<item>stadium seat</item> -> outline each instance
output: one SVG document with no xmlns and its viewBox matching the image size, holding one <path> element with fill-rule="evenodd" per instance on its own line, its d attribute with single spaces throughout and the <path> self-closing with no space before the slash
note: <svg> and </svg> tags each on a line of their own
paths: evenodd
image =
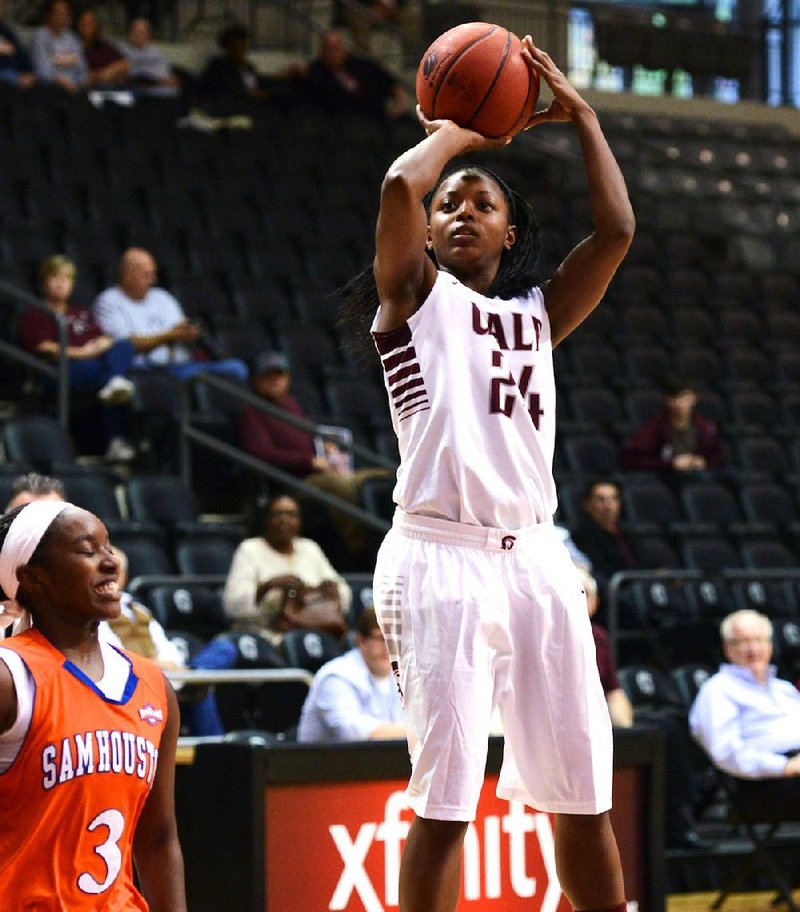
<svg viewBox="0 0 800 912">
<path fill-rule="evenodd" d="M 686 711 L 688 712 L 701 686 L 717 670 L 714 666 L 707 663 L 697 662 L 679 664 L 670 670 L 670 680 Z"/>
<path fill-rule="evenodd" d="M 651 710 L 673 710 L 681 708 L 681 701 L 672 684 L 667 673 L 653 666 L 641 664 L 620 667 L 618 673 L 620 684 L 635 710 L 640 708 Z"/>
<path fill-rule="evenodd" d="M 728 542 L 717 536 L 700 536 L 686 538 L 681 545 L 681 550 L 685 564 L 688 569 L 697 569 L 706 572 L 718 572 L 726 569 L 740 567 L 742 560 L 737 550 Z"/>
<path fill-rule="evenodd" d="M 627 478 L 622 488 L 622 499 L 626 529 L 636 534 L 679 533 L 688 529 L 685 514 L 671 487 L 653 473 L 653 477 Z"/>
<path fill-rule="evenodd" d="M 743 575 L 744 576 L 731 581 L 732 604 L 738 610 L 755 610 L 772 618 L 791 618 L 797 615 L 797 596 L 791 579 L 786 579 Z"/>
<path fill-rule="evenodd" d="M 791 568 L 797 566 L 797 554 L 779 540 L 743 541 L 741 548 L 745 566 L 751 568 Z"/>
<path fill-rule="evenodd" d="M 605 475 L 613 473 L 618 469 L 620 456 L 619 449 L 611 440 L 598 434 L 589 435 L 585 434 L 576 434 L 563 441 L 563 450 L 570 470 L 588 475 Z"/>
<path fill-rule="evenodd" d="M 118 521 L 123 520 L 115 490 L 115 481 L 111 475 L 94 468 L 90 471 L 70 472 L 61 471 L 60 476 L 64 484 L 66 500 L 90 511 L 103 520 Z"/>
<path fill-rule="evenodd" d="M 237 545 L 235 541 L 230 538 L 209 533 L 198 536 L 190 536 L 180 539 L 175 546 L 175 555 L 177 567 L 180 573 L 188 575 L 209 574 L 227 576 Z"/>
<path fill-rule="evenodd" d="M 114 527 L 111 533 L 112 542 L 124 552 L 128 560 L 129 569 L 128 576 L 131 581 L 140 576 L 162 575 L 174 573 L 174 566 L 170 556 L 160 538 L 150 532 L 134 530 L 129 527 L 121 528 Z"/>
<path fill-rule="evenodd" d="M 195 634 L 205 641 L 229 628 L 230 623 L 224 612 L 220 593 L 209 586 L 183 583 L 177 580 L 173 583 L 157 585 L 145 591 L 147 602 L 156 617 L 165 629 L 180 629 Z"/>
<path fill-rule="evenodd" d="M 324 631 L 296 628 L 285 632 L 281 644 L 281 651 L 287 667 L 304 669 L 314 674 L 323 664 L 343 653 L 343 647 L 337 639 Z"/>
<path fill-rule="evenodd" d="M 74 465 L 76 454 L 74 444 L 70 436 L 54 417 L 43 415 L 31 415 L 8 419 L 3 428 L 3 441 L 7 460 L 11 462 L 27 463 L 37 470 L 52 474 L 57 474 L 59 465 Z"/>
</svg>

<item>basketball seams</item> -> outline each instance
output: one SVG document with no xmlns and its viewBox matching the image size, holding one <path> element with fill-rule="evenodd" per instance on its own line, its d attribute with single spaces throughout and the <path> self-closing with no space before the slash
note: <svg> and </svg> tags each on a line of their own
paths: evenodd
<svg viewBox="0 0 800 912">
<path fill-rule="evenodd" d="M 494 75 L 482 99 L 468 122 L 465 126 L 470 129 L 479 116 L 485 105 L 492 93 L 506 65 L 509 55 L 512 42 L 512 36 L 510 32 L 506 31 L 506 40 L 504 50 Z"/>
<path fill-rule="evenodd" d="M 489 138 L 515 134 L 526 125 L 535 108 L 539 93 L 539 75 L 530 70 L 523 57 L 521 40 L 507 28 L 493 23 L 469 22 L 449 30 L 433 42 L 420 60 L 416 80 L 417 98 L 423 113 L 431 120 L 448 119 Z"/>
<path fill-rule="evenodd" d="M 431 114 L 430 119 L 434 120 L 437 119 L 436 112 L 436 105 L 440 91 L 444 85 L 450 72 L 457 62 L 473 48 L 493 35 L 497 29 L 497 26 L 491 26 L 488 31 L 478 36 L 465 46 L 460 49 L 447 64 L 440 77 L 431 104 Z"/>
</svg>

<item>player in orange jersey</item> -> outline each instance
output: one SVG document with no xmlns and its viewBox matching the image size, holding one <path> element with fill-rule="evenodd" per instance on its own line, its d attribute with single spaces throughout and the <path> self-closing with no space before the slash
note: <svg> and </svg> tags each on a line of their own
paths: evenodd
<svg viewBox="0 0 800 912">
<path fill-rule="evenodd" d="M 30 611 L 34 626 L 0 645 L 0 894 L 3 908 L 79 912 L 186 912 L 182 859 L 174 811 L 174 768 L 179 719 L 177 700 L 157 664 L 99 641 L 98 624 L 119 614 L 118 561 L 110 547 L 107 530 L 96 516 L 67 502 L 39 501 L 21 507 L 0 518 L 0 584 L 4 595 Z M 141 893 L 134 884 L 132 863 L 136 864 Z"/>
</svg>

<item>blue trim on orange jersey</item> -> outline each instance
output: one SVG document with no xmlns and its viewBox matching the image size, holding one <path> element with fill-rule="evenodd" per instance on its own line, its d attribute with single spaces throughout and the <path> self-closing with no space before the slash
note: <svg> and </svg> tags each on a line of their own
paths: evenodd
<svg viewBox="0 0 800 912">
<path fill-rule="evenodd" d="M 88 676 L 69 660 L 65 660 L 63 665 L 64 669 L 85 685 L 104 701 L 111 704 L 124 705 L 132 698 L 139 681 L 138 676 L 134 673 L 131 660 L 118 649 L 112 645 L 111 647 L 128 663 L 130 670 L 121 698 L 117 700 L 107 697 Z"/>
</svg>

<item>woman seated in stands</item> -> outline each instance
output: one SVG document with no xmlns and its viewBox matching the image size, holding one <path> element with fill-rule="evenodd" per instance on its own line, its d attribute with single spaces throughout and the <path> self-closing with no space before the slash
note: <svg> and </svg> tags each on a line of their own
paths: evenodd
<svg viewBox="0 0 800 912">
<path fill-rule="evenodd" d="M 76 22 L 76 31 L 82 42 L 85 57 L 89 68 L 88 85 L 92 87 L 121 87 L 126 83 L 129 66 L 128 61 L 114 45 L 103 37 L 96 13 L 92 8 L 86 8 L 79 15 Z"/>
<path fill-rule="evenodd" d="M 337 601 L 343 619 L 347 614 L 351 599 L 351 588 L 334 569 L 317 543 L 300 535 L 301 514 L 298 502 L 290 496 L 281 495 L 273 498 L 267 504 L 262 536 L 249 538 L 240 543 L 234 555 L 224 590 L 224 606 L 226 614 L 240 627 L 255 629 L 277 644 L 281 640 L 282 612 L 288 599 L 312 593 Z"/>
<path fill-rule="evenodd" d="M 102 332 L 89 309 L 70 302 L 78 270 L 75 263 L 64 255 L 55 255 L 47 258 L 41 264 L 39 273 L 41 294 L 51 313 L 31 306 L 23 315 L 18 328 L 19 341 L 23 348 L 49 361 L 57 361 L 61 352 L 56 314 L 64 318 L 67 328 L 66 353 L 68 360 L 69 381 L 71 389 L 95 392 L 102 406 L 107 439 L 106 458 L 117 461 L 129 461 L 135 457 L 136 451 L 126 438 L 127 413 L 122 407 L 130 401 L 134 386 L 127 376 L 131 368 L 134 356 L 133 345 L 127 340 L 114 341 Z"/>
</svg>

